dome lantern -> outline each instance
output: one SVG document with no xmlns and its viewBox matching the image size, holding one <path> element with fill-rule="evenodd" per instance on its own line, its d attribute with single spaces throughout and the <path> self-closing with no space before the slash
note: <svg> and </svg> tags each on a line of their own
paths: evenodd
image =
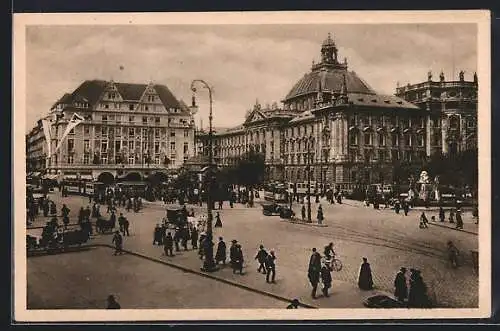
<svg viewBox="0 0 500 331">
<path fill-rule="evenodd" d="M 330 33 L 329 32 L 327 38 L 323 41 L 321 49 L 321 54 L 322 62 L 325 63 L 334 63 L 334 64 L 338 63 L 337 58 L 338 54 L 337 53 L 338 51 L 334 41 L 333 40 Z"/>
</svg>

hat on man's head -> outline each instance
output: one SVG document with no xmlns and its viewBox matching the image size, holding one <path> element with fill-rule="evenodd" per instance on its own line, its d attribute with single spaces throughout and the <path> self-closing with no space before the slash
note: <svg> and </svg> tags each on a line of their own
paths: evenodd
<svg viewBox="0 0 500 331">
<path fill-rule="evenodd" d="M 237 240 L 234 239 L 230 242 L 234 243 L 237 243 Z"/>
<path fill-rule="evenodd" d="M 400 270 L 400 271 L 405 272 L 406 272 L 407 269 L 405 267 L 401 267 Z"/>
</svg>

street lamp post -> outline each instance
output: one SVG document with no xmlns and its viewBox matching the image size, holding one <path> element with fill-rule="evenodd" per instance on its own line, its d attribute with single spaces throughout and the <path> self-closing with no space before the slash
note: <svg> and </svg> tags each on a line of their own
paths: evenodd
<svg viewBox="0 0 500 331">
<path fill-rule="evenodd" d="M 321 167 L 322 189 L 322 196 L 326 196 L 326 173 L 324 173 L 324 168 L 323 170 L 324 165 L 327 165 L 327 154 L 329 143 L 330 134 L 330 130 L 328 126 L 326 124 L 323 129 L 322 136 L 323 134 L 323 142 L 322 146 L 324 146 L 322 152 L 320 156 L 321 162 Z"/>
<path fill-rule="evenodd" d="M 212 135 L 213 133 L 212 122 L 213 118 L 212 111 L 212 91 L 209 85 L 203 80 L 197 79 L 192 81 L 191 85 L 191 89 L 194 94 L 196 90 L 195 84 L 198 83 L 208 90 L 209 94 L 209 135 L 208 133 L 209 162 L 207 172 L 208 176 L 207 187 L 207 230 L 206 228 L 207 236 L 207 242 L 205 248 L 205 258 L 202 270 L 210 272 L 217 270 L 216 264 L 214 260 L 213 253 L 212 230 L 212 223 L 213 219 L 212 210 L 212 198 L 213 168 L 213 139 Z M 195 100 L 193 94 L 193 106 L 195 106 Z"/>
<path fill-rule="evenodd" d="M 311 173 L 311 163 L 310 146 L 312 142 L 312 136 L 308 137 L 304 137 L 304 143 L 306 144 L 307 158 L 307 168 L 306 166 L 307 174 L 307 218 L 308 222 L 311 222 L 311 197 L 310 186 L 311 179 L 310 181 Z"/>
</svg>

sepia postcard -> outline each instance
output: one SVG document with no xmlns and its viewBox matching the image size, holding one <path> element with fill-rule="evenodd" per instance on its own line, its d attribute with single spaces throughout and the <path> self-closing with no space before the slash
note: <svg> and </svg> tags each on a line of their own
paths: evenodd
<svg viewBox="0 0 500 331">
<path fill-rule="evenodd" d="M 490 96 L 490 13 L 486 11 L 381 11 L 323 12 L 128 13 L 14 14 L 13 81 L 14 218 L 13 223 L 13 314 L 15 322 L 198 321 L 475 318 L 491 316 Z"/>
</svg>

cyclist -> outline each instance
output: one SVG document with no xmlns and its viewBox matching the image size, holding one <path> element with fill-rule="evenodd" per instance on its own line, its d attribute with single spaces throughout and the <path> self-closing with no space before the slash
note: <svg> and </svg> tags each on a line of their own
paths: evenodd
<svg viewBox="0 0 500 331">
<path fill-rule="evenodd" d="M 459 252 L 457 248 L 452 241 L 448 241 L 447 245 L 448 249 L 448 257 L 453 267 L 456 268 L 458 265 L 458 256 Z"/>
<path fill-rule="evenodd" d="M 336 255 L 333 249 L 333 242 L 330 242 L 326 247 L 325 245 L 324 254 L 325 258 L 329 260 L 335 259 L 335 255 Z"/>
</svg>

